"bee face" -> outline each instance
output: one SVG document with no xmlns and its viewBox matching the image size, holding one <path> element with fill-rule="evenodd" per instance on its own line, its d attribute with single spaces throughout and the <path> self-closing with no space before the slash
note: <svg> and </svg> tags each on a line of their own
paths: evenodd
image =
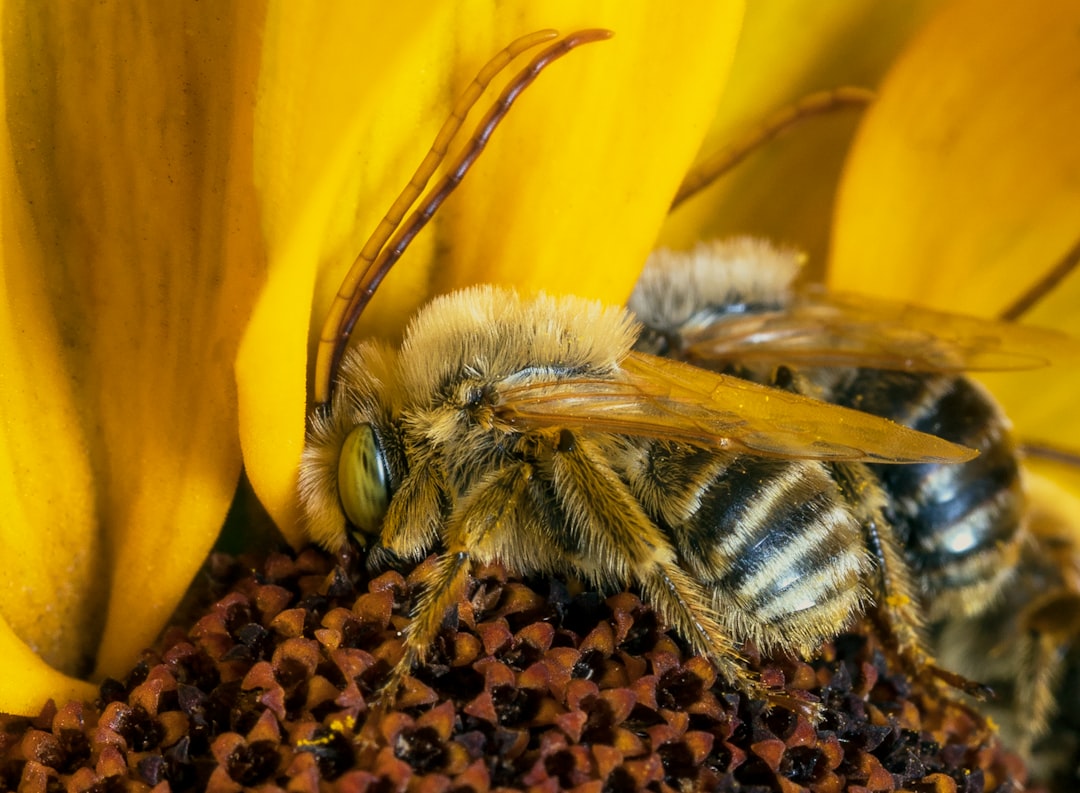
<svg viewBox="0 0 1080 793">
<path fill-rule="evenodd" d="M 565 528 L 564 509 L 551 494 L 551 481 L 564 474 L 552 458 L 569 445 L 561 432 L 518 429 L 498 417 L 499 389 L 506 385 L 610 373 L 616 359 L 626 354 L 634 335 L 626 313 L 580 300 L 524 299 L 507 290 L 477 288 L 436 300 L 411 322 L 400 351 L 364 344 L 347 354 L 333 408 L 314 422 L 301 471 L 301 492 L 313 538 L 330 548 L 342 548 L 348 541 L 347 528 L 402 558 L 420 560 L 438 545 L 481 561 L 511 559 L 522 572 L 568 570 L 567 561 L 578 556 L 580 569 L 604 576 L 609 567 L 590 563 L 578 547 L 586 538 L 552 530 L 550 524 Z M 393 495 L 379 519 L 375 537 L 361 527 L 348 506 L 371 491 L 372 473 L 345 450 L 359 428 L 372 427 L 387 465 Z M 413 631 L 418 658 L 422 658 L 428 637 Z M 352 480 L 361 484 L 352 494 L 336 484 Z M 614 569 L 626 568 L 626 559 L 612 562 Z"/>
<path fill-rule="evenodd" d="M 503 467 L 537 438 L 527 438 L 496 416 L 498 388 L 538 377 L 563 377 L 610 372 L 632 344 L 634 325 L 624 311 L 581 300 L 540 297 L 530 302 L 507 290 L 476 288 L 436 300 L 409 325 L 400 352 L 369 343 L 350 350 L 344 359 L 340 387 L 331 409 L 315 414 L 301 472 L 301 495 L 312 537 L 326 547 L 339 550 L 348 542 L 348 528 L 363 545 L 382 532 L 385 547 L 410 558 L 426 556 L 435 534 L 426 531 L 419 546 L 399 538 L 400 530 L 382 530 L 394 492 L 414 493 L 421 477 L 437 476 L 438 488 L 421 488 L 428 503 L 426 525 L 441 521 L 441 500 L 462 498 L 478 474 Z M 413 520 L 413 516 L 394 508 L 387 522 Z M 430 470 L 413 474 L 410 459 L 420 459 Z"/>
<path fill-rule="evenodd" d="M 344 360 L 342 377 L 349 380 L 351 387 L 337 391 L 330 409 L 315 411 L 312 415 L 300 473 L 299 490 L 307 528 L 312 540 L 337 553 L 345 548 L 349 540 L 349 525 L 353 528 L 353 536 L 361 547 L 367 547 L 377 536 L 392 494 L 398 488 L 404 467 L 404 455 L 395 425 L 396 406 L 396 352 L 382 345 L 369 343 L 351 349 Z"/>
</svg>

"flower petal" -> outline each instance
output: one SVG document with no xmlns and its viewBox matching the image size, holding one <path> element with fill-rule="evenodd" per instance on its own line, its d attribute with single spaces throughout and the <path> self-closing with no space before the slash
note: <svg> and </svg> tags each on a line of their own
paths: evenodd
<svg viewBox="0 0 1080 793">
<path fill-rule="evenodd" d="M 81 426 L 61 442 L 83 447 L 63 461 L 41 452 L 24 464 L 50 480 L 19 528 L 48 549 L 53 530 L 74 538 L 100 537 L 99 558 L 79 565 L 93 577 L 85 586 L 110 587 L 109 601 L 97 624 L 69 626 L 101 640 L 96 673 L 120 674 L 163 627 L 214 541 L 230 501 L 240 467 L 231 363 L 258 282 L 262 259 L 250 174 L 251 100 L 258 51 L 259 7 L 247 4 L 231 13 L 203 4 L 161 4 L 136 12 L 123 3 L 57 6 L 10 2 L 5 9 L 5 52 L 9 106 L 15 181 L 23 196 L 31 234 L 9 277 L 32 284 L 38 298 L 27 321 L 41 327 L 58 317 L 52 379 L 27 390 L 26 400 L 45 387 L 66 393 Z M 79 525 L 66 525 L 51 505 L 66 490 L 69 470 L 78 486 L 86 469 L 92 473 L 94 493 L 83 494 Z M 65 558 L 53 556 L 44 568 L 61 577 L 70 567 Z"/>
<path fill-rule="evenodd" d="M 486 59 L 516 36 L 541 28 L 609 27 L 617 32 L 614 41 L 583 48 L 545 74 L 516 107 L 457 196 L 439 212 L 435 234 L 423 234 L 381 288 L 354 334 L 394 335 L 430 293 L 485 279 L 624 300 L 652 242 L 671 194 L 697 145 L 720 88 L 738 28 L 740 3 L 704 3 L 666 19 L 658 12 L 618 3 L 505 4 L 491 16 L 468 3 L 443 2 L 387 11 L 367 6 L 320 7 L 318 15 L 284 2 L 271 13 L 257 129 L 266 130 L 257 160 L 270 249 L 271 276 L 247 333 L 238 363 L 242 436 L 249 477 L 265 505 L 294 542 L 303 541 L 296 527 L 296 470 L 303 441 L 305 377 L 312 289 L 316 295 L 313 315 L 321 319 L 351 260 L 426 152 L 453 99 Z M 360 37 L 372 48 L 358 51 L 351 45 Z M 355 80 L 357 74 L 379 75 L 377 79 Z"/>
<path fill-rule="evenodd" d="M 1063 0 L 1024 6 L 1001 5 L 991 13 L 977 0 L 964 0 L 945 6 L 897 64 L 860 133 L 847 168 L 834 227 L 834 254 L 829 275 L 834 286 L 994 317 L 1040 279 L 1077 241 L 1080 209 L 1080 149 L 1075 122 L 1080 116 L 1080 53 L 1075 33 L 1080 27 L 1080 5 Z M 1074 407 L 1080 374 L 1075 364 L 1039 372 L 985 377 L 1025 438 L 1080 450 L 1080 419 Z M 1075 274 L 1024 319 L 1080 334 L 1080 279 Z"/>
<path fill-rule="evenodd" d="M 0 655 L 4 660 L 3 684 L 0 688 L 0 712 L 36 716 L 50 698 L 59 703 L 70 700 L 91 701 L 99 694 L 97 687 L 84 681 L 64 675 L 47 664 L 38 653 L 28 647 L 4 621 L 0 619 Z"/>
<path fill-rule="evenodd" d="M 870 3 L 860 0 L 810 4 L 797 0 L 774 0 L 749 5 L 728 85 L 700 155 L 704 159 L 736 143 L 778 111 L 815 92 L 847 85 L 875 87 L 899 50 L 937 4 L 936 0 L 896 3 Z M 833 199 L 843 160 L 862 111 L 853 107 L 807 121 L 758 149 L 735 170 L 673 212 L 659 239 L 663 246 L 687 250 L 698 240 L 740 234 L 754 234 L 798 246 L 810 255 L 810 266 L 820 273 L 824 267 Z"/>
<path fill-rule="evenodd" d="M 4 559 L 5 573 L 0 579 L 0 614 L 9 647 L 30 645 L 48 663 L 76 674 L 89 672 L 101 627 L 99 616 L 109 593 L 99 586 L 103 555 L 96 528 L 96 502 L 78 401 L 66 374 L 59 326 L 42 276 L 47 261 L 18 183 L 16 160 L 8 135 L 0 146 L 0 223 L 0 273 L 0 359 L 4 360 L 0 387 L 0 477 L 0 558 Z M 0 675 L 0 712 L 19 711 L 26 683 Z M 11 97 L 4 97 L 0 130 L 17 129 L 19 119 L 6 117 Z M 3 74 L 0 85 L 10 92 L 12 83 Z M 7 47 L 0 68 L 7 72 Z"/>
</svg>

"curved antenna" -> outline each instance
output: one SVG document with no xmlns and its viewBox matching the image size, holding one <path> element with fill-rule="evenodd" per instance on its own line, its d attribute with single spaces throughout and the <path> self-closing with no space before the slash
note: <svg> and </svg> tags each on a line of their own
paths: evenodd
<svg viewBox="0 0 1080 793">
<path fill-rule="evenodd" d="M 472 108 L 483 94 L 490 82 L 520 54 L 556 37 L 558 31 L 546 29 L 519 37 L 497 53 L 485 64 L 458 98 L 436 136 L 427 154 L 397 198 L 367 240 L 351 266 L 340 286 L 324 322 L 320 337 L 319 351 L 317 355 L 314 386 L 316 403 L 322 404 L 329 400 L 332 378 L 337 366 L 323 352 L 324 343 L 329 336 L 336 335 L 360 280 L 427 185 L 438 166 L 444 159 L 451 143 Z"/>
<path fill-rule="evenodd" d="M 1069 275 L 1080 267 L 1080 242 L 1078 240 L 1044 276 L 1015 300 L 998 315 L 1002 321 L 1018 321 L 1044 298 Z M 1037 440 L 1021 441 L 1020 448 L 1023 455 L 1071 467 L 1080 471 L 1080 451 Z"/>
<path fill-rule="evenodd" d="M 416 235 L 427 223 L 438 208 L 460 183 L 520 94 L 551 63 L 582 44 L 610 38 L 613 32 L 605 30 L 584 30 L 568 35 L 543 50 L 511 80 L 484 117 L 449 172 L 424 198 L 420 206 L 401 227 L 401 219 L 416 200 L 446 153 L 451 139 L 461 126 L 465 117 L 492 79 L 519 54 L 555 37 L 558 33 L 546 30 L 520 37 L 502 50 L 487 63 L 458 100 L 421 165 L 363 248 L 340 286 L 323 327 L 317 351 L 314 392 L 316 406 L 329 402 L 336 380 L 338 367 L 354 326 L 382 280 Z"/>
<path fill-rule="evenodd" d="M 1014 321 L 1019 319 L 1028 312 L 1059 285 L 1063 280 L 1080 266 L 1080 241 L 1079 239 L 1044 276 L 1015 300 L 998 315 L 1001 320 Z"/>
<path fill-rule="evenodd" d="M 726 147 L 691 169 L 687 174 L 669 208 L 669 212 L 710 185 L 741 162 L 758 147 L 770 141 L 789 128 L 808 118 L 848 107 L 864 107 L 874 100 L 876 94 L 865 88 L 844 86 L 829 90 L 813 93 L 796 102 L 781 109 L 734 144 Z"/>
<path fill-rule="evenodd" d="M 1020 450 L 1025 456 L 1057 463 L 1080 469 L 1080 453 L 1073 450 L 1038 441 L 1023 441 L 1020 445 Z"/>
</svg>

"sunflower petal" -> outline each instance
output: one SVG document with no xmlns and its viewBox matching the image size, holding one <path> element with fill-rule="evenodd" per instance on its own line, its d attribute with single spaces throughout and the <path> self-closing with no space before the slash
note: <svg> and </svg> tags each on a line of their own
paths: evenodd
<svg viewBox="0 0 1080 793">
<path fill-rule="evenodd" d="M 240 466 L 231 363 L 258 282 L 262 259 L 250 179 L 251 98 L 258 50 L 259 8 L 248 4 L 230 14 L 202 4 L 162 4 L 135 14 L 127 4 L 59 5 L 11 3 L 5 9 L 6 82 L 21 89 L 8 98 L 16 179 L 34 235 L 19 267 L 40 266 L 40 294 L 32 320 L 40 326 L 57 317 L 55 381 L 44 385 L 71 395 L 80 427 L 64 443 L 82 442 L 82 460 L 33 461 L 48 490 L 63 492 L 70 472 L 92 471 L 94 492 L 83 499 L 82 524 L 69 529 L 75 537 L 101 537 L 98 563 L 82 566 L 111 589 L 102 624 L 78 627 L 100 641 L 97 674 L 120 674 L 163 627 L 212 545 L 229 505 Z M 23 532 L 47 532 L 59 522 L 44 495 L 35 514 L 27 514 Z M 55 575 L 68 567 L 61 557 L 46 566 Z"/>
<path fill-rule="evenodd" d="M 304 429 L 305 363 L 314 289 L 314 317 L 321 318 L 348 265 L 425 153 L 454 96 L 492 53 L 518 35 L 543 28 L 609 27 L 617 33 L 614 41 L 590 46 L 555 66 L 524 96 L 461 190 L 439 213 L 434 234 L 422 234 L 380 290 L 354 334 L 394 335 L 429 294 L 484 279 L 624 299 L 654 238 L 665 207 L 698 143 L 717 97 L 737 33 L 741 3 L 704 3 L 665 19 L 658 13 L 619 3 L 505 4 L 492 15 L 473 3 L 424 3 L 409 13 L 398 4 L 391 13 L 368 6 L 321 7 L 316 15 L 294 4 L 275 5 L 268 31 L 258 129 L 266 130 L 256 162 L 267 227 L 271 276 L 246 335 L 238 363 L 242 436 L 248 472 L 257 493 L 288 536 L 297 543 L 295 482 Z M 373 45 L 361 50 L 350 45 L 360 37 Z M 378 75 L 378 79 L 357 80 L 354 75 Z M 432 273 L 437 248 L 440 270 Z M 636 162 L 634 152 L 650 155 Z"/>
<path fill-rule="evenodd" d="M 452 63 L 453 2 L 412 2 L 390 6 L 350 3 L 310 5 L 284 2 L 271 4 L 267 18 L 256 125 L 255 172 L 268 251 L 269 278 L 257 302 L 237 358 L 241 440 L 249 479 L 262 502 L 294 546 L 304 541 L 297 522 L 296 477 L 304 435 L 312 298 L 319 269 L 332 265 L 338 281 L 423 154 L 442 118 L 429 119 L 431 105 L 444 105 L 448 63 Z M 413 306 L 423 297 L 426 271 L 404 273 Z M 337 283 L 332 283 L 320 297 L 320 318 L 324 314 Z"/>
<path fill-rule="evenodd" d="M 897 64 L 861 130 L 846 171 L 835 222 L 831 281 L 836 286 L 987 316 L 1000 314 L 1076 245 L 1080 233 L 1080 147 L 1077 143 L 1076 120 L 1080 115 L 1080 52 L 1074 32 L 1080 27 L 1080 6 L 1064 0 L 1022 6 L 1002 5 L 991 13 L 977 0 L 964 0 L 945 6 Z M 985 378 L 1016 424 L 1020 436 L 1080 450 L 1080 419 L 1074 407 L 1080 372 L 1060 367 L 1043 372 Z M 1080 334 L 1080 278 L 1074 274 L 1024 319 Z"/>
<path fill-rule="evenodd" d="M 0 620 L 0 655 L 4 660 L 4 678 L 0 693 L 0 712 L 27 715 L 37 715 L 49 698 L 59 702 L 71 700 L 82 701 L 91 701 L 98 695 L 97 687 L 85 681 L 70 677 L 58 672 L 46 663 L 39 654 L 29 648 L 11 629 L 4 620 Z"/>
<path fill-rule="evenodd" d="M 43 660 L 73 674 L 88 674 L 101 628 L 99 616 L 108 593 L 94 585 L 100 581 L 104 560 L 96 529 L 95 497 L 78 401 L 67 378 L 61 336 L 48 287 L 41 277 L 47 261 L 19 186 L 17 159 L 6 134 L 0 147 L 0 204 L 0 240 L 0 359 L 4 360 L 0 389 L 0 489 L 0 558 L 4 558 L 5 574 L 0 577 L 0 612 L 6 645 L 17 648 L 31 644 Z M 0 712 L 22 712 L 26 682 L 7 675 L 0 676 Z M 19 117 L 7 118 L 7 108 L 19 99 L 8 95 L 0 108 L 4 116 L 0 128 L 17 134 Z M 0 68 L 6 71 L 9 52 L 6 46 Z M 11 91 L 12 81 L 0 78 L 0 85 Z"/>
</svg>

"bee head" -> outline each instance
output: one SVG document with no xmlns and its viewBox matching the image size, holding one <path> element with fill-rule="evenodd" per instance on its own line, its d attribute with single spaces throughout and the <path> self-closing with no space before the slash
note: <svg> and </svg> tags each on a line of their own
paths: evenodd
<svg viewBox="0 0 1080 793">
<path fill-rule="evenodd" d="M 313 411 L 300 470 L 299 489 L 307 531 L 310 537 L 324 547 L 334 551 L 344 550 L 350 535 L 364 549 L 377 541 L 391 497 L 405 470 L 404 455 L 397 440 L 392 417 L 397 409 L 395 382 L 396 352 L 382 344 L 366 343 L 348 351 L 342 363 L 342 387 L 336 390 L 332 404 Z"/>
</svg>

